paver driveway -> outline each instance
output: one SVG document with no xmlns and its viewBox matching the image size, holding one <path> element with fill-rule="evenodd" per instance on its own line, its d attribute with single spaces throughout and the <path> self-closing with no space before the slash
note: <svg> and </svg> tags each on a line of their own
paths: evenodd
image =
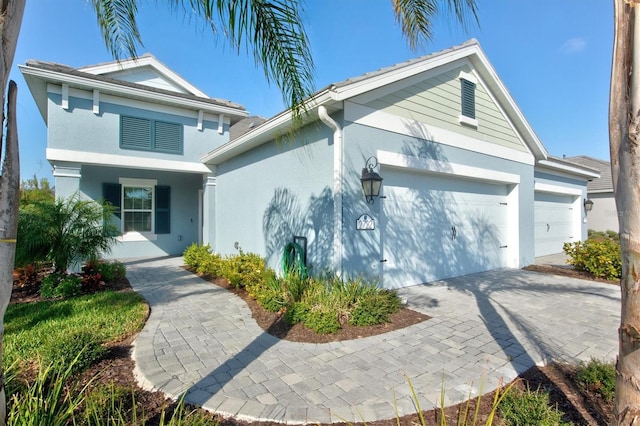
<svg viewBox="0 0 640 426">
<path fill-rule="evenodd" d="M 616 354 L 620 295 L 616 286 L 518 270 L 503 270 L 477 274 L 400 290 L 410 307 L 430 315 L 432 319 L 416 325 L 382 335 L 350 341 L 322 344 L 305 344 L 280 340 L 262 331 L 241 299 L 181 269 L 182 258 L 129 261 L 127 275 L 133 287 L 147 299 L 151 306 L 151 314 L 145 327 L 136 340 L 133 353 L 138 379 L 145 388 L 162 390 L 174 399 L 186 392 L 185 400 L 239 419 L 299 423 L 372 421 L 415 412 L 405 374 L 412 380 L 424 410 L 437 406 L 443 379 L 447 404 L 457 403 L 478 390 L 479 382 L 484 381 L 483 393 L 493 390 L 501 379 L 508 382 L 533 365 L 557 360 L 572 361 L 595 358 L 613 360 Z"/>
</svg>

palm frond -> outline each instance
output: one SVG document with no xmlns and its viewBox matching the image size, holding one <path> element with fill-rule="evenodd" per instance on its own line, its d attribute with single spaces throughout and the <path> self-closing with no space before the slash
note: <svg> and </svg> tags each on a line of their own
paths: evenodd
<svg viewBox="0 0 640 426">
<path fill-rule="evenodd" d="M 313 82 L 314 66 L 309 43 L 302 21 L 302 7 L 297 0 L 215 0 L 221 26 L 233 47 L 240 50 L 243 46 L 252 52 L 256 65 L 263 68 L 268 82 L 276 84 L 282 93 L 285 104 L 292 108 L 294 118 L 300 118 L 306 110 L 304 102 L 313 92 Z"/>
<path fill-rule="evenodd" d="M 416 50 L 425 42 L 430 42 L 433 38 L 433 20 L 441 11 L 441 6 L 442 0 L 392 0 L 392 2 L 397 21 L 401 27 L 403 33 L 411 49 Z M 475 0 L 449 0 L 445 2 L 447 6 L 447 12 L 452 15 L 462 26 L 465 31 L 468 27 L 469 13 L 473 16 L 475 22 L 478 23 L 477 8 Z"/>
<path fill-rule="evenodd" d="M 137 47 L 143 45 L 136 21 L 137 9 L 137 0 L 92 0 L 93 5 L 96 12 L 99 27 L 107 48 L 115 59 L 118 60 L 126 56 L 133 57 L 137 57 Z"/>
</svg>

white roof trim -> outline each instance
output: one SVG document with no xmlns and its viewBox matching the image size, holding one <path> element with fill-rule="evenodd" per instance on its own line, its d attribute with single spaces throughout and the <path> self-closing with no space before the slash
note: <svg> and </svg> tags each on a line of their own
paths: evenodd
<svg viewBox="0 0 640 426">
<path fill-rule="evenodd" d="M 567 187 L 556 185 L 541 183 L 536 182 L 534 185 L 534 190 L 538 192 L 543 192 L 548 193 L 568 195 L 577 196 L 581 196 L 582 192 L 580 189 Z"/>
<path fill-rule="evenodd" d="M 448 64 L 455 61 L 466 58 L 470 61 L 487 88 L 495 92 L 498 104 L 502 107 L 536 159 L 548 159 L 548 153 L 542 144 L 493 68 L 477 42 L 474 40 L 462 45 L 432 55 L 420 60 L 385 71 L 375 72 L 369 77 L 356 78 L 353 82 L 337 83 L 322 91 L 317 94 L 307 102 L 310 111 L 318 106 L 341 102 L 364 93 Z M 291 110 L 286 110 L 245 135 L 203 156 L 202 161 L 207 163 L 218 164 L 234 156 L 253 148 L 274 138 L 278 131 L 282 131 L 292 122 Z"/>
<path fill-rule="evenodd" d="M 596 171 L 590 171 L 575 167 L 562 163 L 556 162 L 551 159 L 544 160 L 539 160 L 537 165 L 564 172 L 588 178 L 600 178 L 600 173 Z"/>
<path fill-rule="evenodd" d="M 149 66 L 165 77 L 184 89 L 191 94 L 202 97 L 209 98 L 206 94 L 193 85 L 162 63 L 154 56 L 150 54 L 146 54 L 137 58 L 128 59 L 121 61 L 117 61 L 78 68 L 77 71 L 79 71 L 95 75 L 102 75 L 115 72 L 138 69 L 145 66 Z"/>
<path fill-rule="evenodd" d="M 71 150 L 46 148 L 46 159 L 52 163 L 58 162 L 88 164 L 92 165 L 154 170 L 206 174 L 212 171 L 203 163 L 147 158 L 132 156 L 86 152 Z"/>
<path fill-rule="evenodd" d="M 160 93 L 142 88 L 125 86 L 115 83 L 97 80 L 55 71 L 20 65 L 19 68 L 25 76 L 30 76 L 42 79 L 49 83 L 68 84 L 76 88 L 81 88 L 87 90 L 97 90 L 112 94 L 117 94 L 123 97 L 137 98 L 160 103 L 168 104 L 190 109 L 200 109 L 217 114 L 223 113 L 226 115 L 248 117 L 248 112 L 243 110 L 193 99 L 187 99 L 182 97 L 176 91 L 176 96 L 170 94 Z"/>
</svg>

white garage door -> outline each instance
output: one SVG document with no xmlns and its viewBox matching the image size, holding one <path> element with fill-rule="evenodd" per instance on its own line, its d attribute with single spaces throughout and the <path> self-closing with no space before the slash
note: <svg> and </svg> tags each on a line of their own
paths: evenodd
<svg viewBox="0 0 640 426">
<path fill-rule="evenodd" d="M 382 278 L 385 287 L 396 288 L 503 267 L 507 265 L 508 252 L 507 241 L 507 186 L 495 185 L 466 180 L 407 172 L 394 169 L 384 169 L 384 194 L 386 198 L 381 199 L 383 212 L 381 224 L 381 235 L 383 251 Z"/>
<path fill-rule="evenodd" d="M 574 241 L 578 236 L 574 236 L 575 225 L 574 222 L 575 218 L 573 207 L 574 196 L 537 192 L 535 194 L 535 209 L 534 213 L 535 227 L 535 257 L 543 256 L 562 252 L 564 242 Z"/>
</svg>

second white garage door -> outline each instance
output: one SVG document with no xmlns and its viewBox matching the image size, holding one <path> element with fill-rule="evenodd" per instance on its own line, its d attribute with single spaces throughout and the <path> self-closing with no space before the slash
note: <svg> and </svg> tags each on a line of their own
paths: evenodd
<svg viewBox="0 0 640 426">
<path fill-rule="evenodd" d="M 386 288 L 397 288 L 457 276 L 500 268 L 507 266 L 508 250 L 508 210 L 506 185 L 482 183 L 475 181 L 409 172 L 396 169 L 384 169 L 384 194 L 386 198 L 381 200 L 383 212 L 381 224 L 382 254 L 382 281 Z"/>
<path fill-rule="evenodd" d="M 576 234 L 574 203 L 576 196 L 541 192 L 536 192 L 534 213 L 535 221 L 535 257 L 561 253 L 564 243 L 577 240 L 580 236 Z"/>
</svg>

